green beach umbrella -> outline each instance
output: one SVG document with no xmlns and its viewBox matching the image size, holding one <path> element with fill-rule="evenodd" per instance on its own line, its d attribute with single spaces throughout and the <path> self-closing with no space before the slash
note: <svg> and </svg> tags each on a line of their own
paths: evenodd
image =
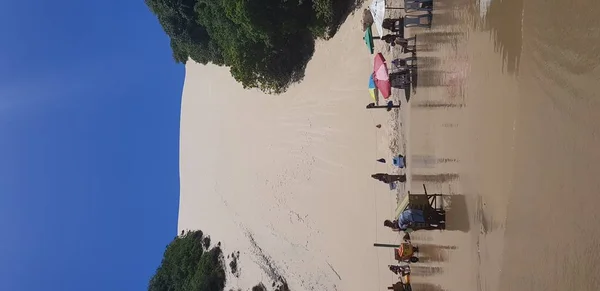
<svg viewBox="0 0 600 291">
<path fill-rule="evenodd" d="M 366 28 L 365 34 L 363 38 L 371 54 L 375 53 L 374 52 L 374 45 L 372 31 L 371 27 L 370 26 Z"/>
</svg>

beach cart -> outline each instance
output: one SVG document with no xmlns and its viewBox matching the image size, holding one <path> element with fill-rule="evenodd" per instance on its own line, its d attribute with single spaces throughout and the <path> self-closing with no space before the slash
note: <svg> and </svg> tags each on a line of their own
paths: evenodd
<svg viewBox="0 0 600 291">
<path fill-rule="evenodd" d="M 417 246 L 413 245 L 410 239 L 410 235 L 406 234 L 403 239 L 404 241 L 400 244 L 394 244 L 374 243 L 373 246 L 375 247 L 379 247 L 394 248 L 394 256 L 397 261 L 402 262 L 411 263 L 415 263 L 419 261 L 419 259 L 415 254 L 419 252 L 419 248 Z"/>
<path fill-rule="evenodd" d="M 408 241 L 409 242 L 404 242 L 399 245 L 399 247 L 394 249 L 395 259 L 400 262 L 409 262 L 414 263 L 419 261 L 419 258 L 415 256 L 415 252 L 416 254 L 418 252 L 418 248 Z"/>
</svg>

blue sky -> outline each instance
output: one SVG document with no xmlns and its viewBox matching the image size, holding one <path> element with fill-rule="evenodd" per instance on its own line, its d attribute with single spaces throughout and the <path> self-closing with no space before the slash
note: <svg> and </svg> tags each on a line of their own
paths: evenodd
<svg viewBox="0 0 600 291">
<path fill-rule="evenodd" d="M 185 68 L 172 62 L 168 39 L 156 20 L 142 1 L 82 1 L 78 0 L 46 1 L 0 1 L 0 149 L 0 290 L 87 290 L 145 290 L 150 277 L 158 265 L 165 247 L 176 234 L 179 191 L 178 154 L 180 101 Z"/>
</svg>

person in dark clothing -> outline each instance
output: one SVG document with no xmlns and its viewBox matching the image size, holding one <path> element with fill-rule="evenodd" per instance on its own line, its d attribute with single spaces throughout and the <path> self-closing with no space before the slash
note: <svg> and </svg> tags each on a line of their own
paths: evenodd
<svg viewBox="0 0 600 291">
<path fill-rule="evenodd" d="M 388 227 L 395 231 L 400 231 L 400 228 L 397 220 L 392 221 L 390 220 L 385 220 L 384 222 L 384 226 L 387 227 Z"/>
<path fill-rule="evenodd" d="M 401 37 L 404 37 L 404 18 L 399 18 L 395 19 L 389 18 L 385 18 L 383 21 L 382 26 L 383 28 L 391 31 L 397 34 Z"/>
<path fill-rule="evenodd" d="M 407 50 L 408 42 L 409 41 L 405 39 L 399 36 L 399 35 L 388 34 L 381 37 L 381 40 L 385 41 L 387 43 L 392 46 L 398 45 L 402 46 L 403 50 Z"/>
<path fill-rule="evenodd" d="M 395 88 L 403 89 L 409 87 L 410 87 L 411 81 L 410 70 L 406 69 L 400 71 L 389 73 L 389 79 L 392 87 Z"/>
<path fill-rule="evenodd" d="M 382 173 L 378 173 L 371 175 L 371 177 L 382 182 L 389 184 L 396 182 L 406 182 L 406 175 L 393 175 Z"/>
<path fill-rule="evenodd" d="M 403 266 L 397 265 L 388 265 L 389 270 L 393 272 L 394 274 L 399 275 L 401 274 L 410 273 L 410 267 L 407 265 Z"/>
</svg>

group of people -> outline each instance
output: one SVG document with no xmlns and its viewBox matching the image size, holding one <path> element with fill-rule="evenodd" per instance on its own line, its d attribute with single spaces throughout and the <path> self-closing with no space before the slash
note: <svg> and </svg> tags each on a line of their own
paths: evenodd
<svg viewBox="0 0 600 291">
<path fill-rule="evenodd" d="M 388 227 L 395 231 L 404 231 L 424 229 L 430 230 L 437 229 L 445 229 L 446 221 L 444 210 L 430 208 L 430 209 L 405 209 L 396 220 L 384 220 L 384 226 Z M 406 174 L 396 175 L 381 173 L 371 175 L 373 178 L 386 183 L 402 182 L 406 181 Z"/>
<path fill-rule="evenodd" d="M 381 40 L 382 40 L 392 47 L 400 47 L 402 53 L 411 54 L 412 58 L 416 58 L 416 36 L 406 38 L 404 32 L 404 18 L 399 18 L 395 19 L 391 18 L 385 18 L 382 23 L 382 27 L 390 31 L 392 33 L 381 36 Z M 394 65 L 401 70 L 392 72 L 389 77 L 393 87 L 401 89 L 409 88 L 408 87 L 411 81 L 410 73 L 413 66 L 409 66 L 405 61 L 402 65 L 401 62 Z M 398 59 L 398 61 L 403 61 L 403 59 Z"/>
<path fill-rule="evenodd" d="M 396 220 L 384 220 L 384 226 L 388 227 L 395 231 L 403 231 L 407 232 L 422 229 L 430 230 L 437 229 L 445 229 L 446 225 L 446 216 L 444 210 L 429 208 L 424 209 L 407 209 L 402 212 Z M 406 182 L 406 174 L 397 174 L 378 173 L 370 175 L 372 178 L 387 184 L 392 184 L 398 182 Z M 405 165 L 405 158 L 403 155 L 399 155 L 394 159 L 398 158 L 398 166 L 403 169 Z M 387 162 L 384 158 L 380 158 L 376 162 L 385 163 Z M 382 128 L 379 124 L 375 127 Z"/>
<path fill-rule="evenodd" d="M 395 70 L 389 74 L 391 86 L 395 88 L 408 90 L 415 85 L 413 83 L 417 67 L 416 63 L 417 55 L 416 35 L 407 39 L 404 32 L 405 22 L 405 17 L 398 18 L 387 18 L 383 19 L 382 27 L 391 33 L 379 37 L 390 46 L 398 49 L 405 54 L 411 54 L 411 56 L 406 58 L 398 58 L 391 62 Z M 446 229 L 446 214 L 444 210 L 433 207 L 428 204 L 421 205 L 417 202 L 401 212 L 395 220 L 385 220 L 383 225 L 390 228 L 394 231 L 400 231 L 405 232 L 404 241 L 410 240 L 410 232 L 418 230 Z M 389 270 L 395 274 L 400 276 L 400 281 L 387 289 L 396 291 L 412 291 L 409 275 L 411 271 L 409 265 L 388 265 Z M 390 190 L 395 183 L 403 183 L 407 181 L 407 174 L 385 173 L 375 173 L 370 176 L 374 179 L 390 185 Z M 418 1 L 418 5 L 420 11 L 427 10 L 431 11 L 433 5 L 432 1 Z M 406 161 L 403 155 L 394 156 L 394 165 L 400 168 L 404 168 Z M 379 159 L 378 162 L 385 163 L 385 159 Z M 391 110 L 391 103 L 389 103 L 388 111 Z M 380 129 L 380 124 L 376 126 Z M 409 95 L 406 96 L 408 101 Z"/>
</svg>

